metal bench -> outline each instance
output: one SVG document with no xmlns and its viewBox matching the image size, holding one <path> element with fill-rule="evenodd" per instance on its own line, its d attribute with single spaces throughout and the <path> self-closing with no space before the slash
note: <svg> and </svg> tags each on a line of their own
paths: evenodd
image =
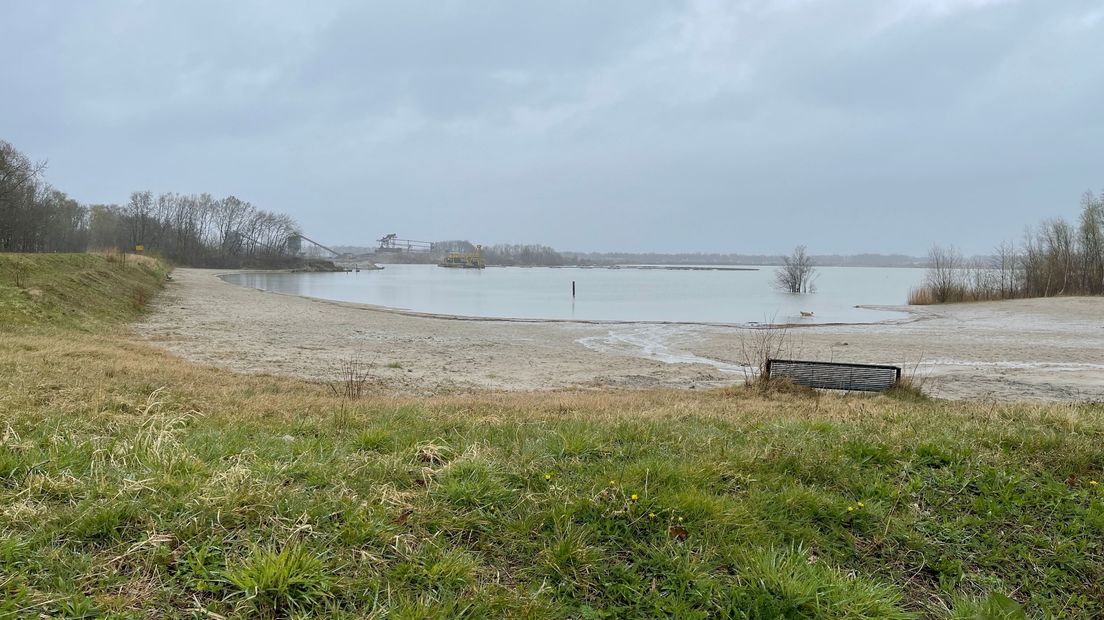
<svg viewBox="0 0 1104 620">
<path fill-rule="evenodd" d="M 796 384 L 813 388 L 855 391 L 869 391 L 878 392 L 887 390 L 899 382 L 902 370 L 898 366 L 828 362 L 769 359 L 766 365 L 766 379 L 787 378 Z"/>
</svg>

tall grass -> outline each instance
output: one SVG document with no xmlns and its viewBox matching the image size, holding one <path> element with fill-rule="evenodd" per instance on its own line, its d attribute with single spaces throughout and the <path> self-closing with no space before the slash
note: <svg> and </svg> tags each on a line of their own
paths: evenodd
<svg viewBox="0 0 1104 620">
<path fill-rule="evenodd" d="M 0 332 L 31 327 L 66 328 L 86 331 L 105 328 L 139 316 L 162 285 L 168 270 L 167 266 L 152 258 L 135 256 L 125 263 L 115 261 L 110 255 L 92 254 L 0 254 Z"/>
<path fill-rule="evenodd" d="M 998 289 L 986 287 L 973 288 L 969 284 L 940 291 L 926 284 L 910 289 L 907 304 L 912 305 L 930 305 L 944 303 L 955 303 L 993 301 L 1021 298 L 1023 296 L 1007 292 L 1002 292 Z"/>
<path fill-rule="evenodd" d="M 1104 471 L 1104 408 L 1100 405 L 1005 405 L 953 403 L 888 396 L 854 397 L 764 391 L 492 393 L 413 398 L 370 391 L 353 401 L 323 385 L 269 376 L 242 376 L 188 363 L 122 338 L 111 330 L 35 325 L 0 336 L 0 617 L 793 618 L 995 618 L 1024 609 L 1033 617 L 1099 617 L 1104 614 Z"/>
<path fill-rule="evenodd" d="M 322 386 L 288 379 L 237 376 L 189 364 L 111 336 L 23 334 L 0 341 L 0 613 L 157 615 L 172 611 L 225 616 L 572 617 L 607 614 L 612 617 L 968 617 L 994 593 L 1012 597 L 1034 614 L 1090 617 L 1104 612 L 1100 486 L 1104 411 L 1099 405 L 1003 406 L 944 403 L 896 396 L 850 397 L 765 391 L 484 394 L 413 399 L 374 393 L 352 402 Z"/>
</svg>

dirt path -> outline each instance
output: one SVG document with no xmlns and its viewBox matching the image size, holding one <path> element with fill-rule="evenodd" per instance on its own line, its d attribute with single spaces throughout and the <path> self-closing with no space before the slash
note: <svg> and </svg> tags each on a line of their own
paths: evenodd
<svg viewBox="0 0 1104 620">
<path fill-rule="evenodd" d="M 460 320 L 410 315 L 369 307 L 262 292 L 223 282 L 212 270 L 178 269 L 148 319 L 134 327 L 137 338 L 154 342 L 182 357 L 243 372 L 287 374 L 320 380 L 336 379 L 343 361 L 357 357 L 370 366 L 372 378 L 392 390 L 414 393 L 486 389 L 533 390 L 578 387 L 713 387 L 742 381 L 739 349 L 748 329 L 678 325 L 516 322 L 499 320 Z M 791 353 L 809 358 L 916 364 L 933 394 L 955 398 L 1104 400 L 1104 299 L 1065 298 L 922 308 L 915 320 L 904 324 L 812 327 L 789 330 Z"/>
</svg>

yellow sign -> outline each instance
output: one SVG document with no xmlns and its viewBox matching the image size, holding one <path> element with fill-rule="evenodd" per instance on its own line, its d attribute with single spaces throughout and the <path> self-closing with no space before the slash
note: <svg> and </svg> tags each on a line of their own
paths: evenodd
<svg viewBox="0 0 1104 620">
<path fill-rule="evenodd" d="M 144 250 L 144 245 L 140 244 L 139 244 L 135 246 L 135 251 L 138 252 L 143 252 Z"/>
</svg>

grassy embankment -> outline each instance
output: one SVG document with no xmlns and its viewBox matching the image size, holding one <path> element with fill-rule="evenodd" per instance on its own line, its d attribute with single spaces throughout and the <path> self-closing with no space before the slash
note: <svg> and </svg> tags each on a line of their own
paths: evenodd
<svg viewBox="0 0 1104 620">
<path fill-rule="evenodd" d="M 1029 614 L 1050 617 L 1104 616 L 1104 494 L 1098 485 L 1104 466 L 1104 409 L 1099 405 L 1013 406 L 932 402 L 919 398 L 818 396 L 747 391 L 509 394 L 403 399 L 380 395 L 343 403 L 328 387 L 285 378 L 239 376 L 181 361 L 125 338 L 125 321 L 137 315 L 164 275 L 153 262 L 110 262 L 101 256 L 0 256 L 0 618 L 49 616 L 320 617 L 643 617 L 818 618 L 997 617 L 1017 599 Z"/>
</svg>

